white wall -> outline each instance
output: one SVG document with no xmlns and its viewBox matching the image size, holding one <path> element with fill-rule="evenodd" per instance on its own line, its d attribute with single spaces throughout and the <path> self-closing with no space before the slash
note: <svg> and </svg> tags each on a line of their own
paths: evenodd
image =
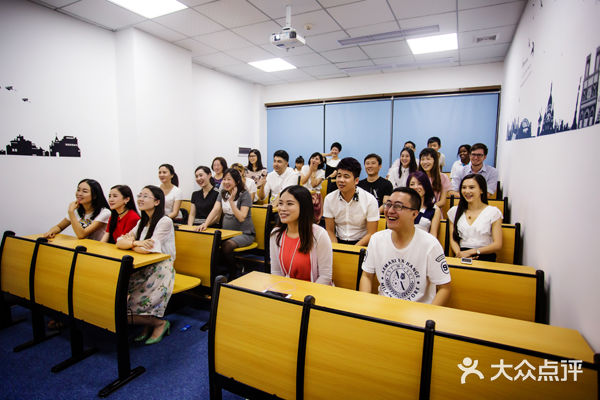
<svg viewBox="0 0 600 400">
<path fill-rule="evenodd" d="M 503 63 L 486 64 L 443 68 L 434 68 L 419 70 L 363 76 L 315 81 L 265 87 L 263 101 L 269 103 L 315 99 L 322 99 L 371 94 L 436 90 L 450 90 L 468 87 L 473 87 L 501 85 L 503 77 Z"/>
<path fill-rule="evenodd" d="M 106 188 L 119 181 L 121 168 L 118 153 L 117 122 L 117 101 L 115 87 L 115 51 L 113 34 L 25 1 L 0 1 L 0 116 L 2 127 L 0 134 L 0 145 L 3 149 L 19 133 L 47 151 L 55 134 L 77 136 L 82 158 L 13 156 L 0 155 L 1 185 L 3 193 L 0 197 L 0 232 L 9 229 L 21 234 L 30 234 L 46 230 L 66 216 L 68 203 L 73 200 L 77 183 L 84 177 L 97 179 Z M 5 86 L 13 85 L 16 91 L 6 91 Z M 30 102 L 22 102 L 23 97 L 29 98 Z"/>
<path fill-rule="evenodd" d="M 526 8 L 505 62 L 505 78 L 503 86 L 499 138 L 499 153 L 500 177 L 510 201 L 512 220 L 523 223 L 524 243 L 524 263 L 545 270 L 550 296 L 550 323 L 579 330 L 596 351 L 600 351 L 600 292 L 597 287 L 600 276 L 595 249 L 598 244 L 598 230 L 600 219 L 596 204 L 600 194 L 597 155 L 600 144 L 600 125 L 583 129 L 509 142 L 505 141 L 507 125 L 517 118 L 528 118 L 532 123 L 531 130 L 537 132 L 537 117 L 546 110 L 551 82 L 556 119 L 562 119 L 571 124 L 576 103 L 578 82 L 584 71 L 586 54 L 592 53 L 592 71 L 597 46 L 600 46 L 600 2 L 592 0 L 580 1 L 575 5 L 570 1 L 544 2 L 544 8 L 539 7 L 539 2 L 530 3 Z M 529 44 L 535 42 L 533 54 Z"/>
</svg>

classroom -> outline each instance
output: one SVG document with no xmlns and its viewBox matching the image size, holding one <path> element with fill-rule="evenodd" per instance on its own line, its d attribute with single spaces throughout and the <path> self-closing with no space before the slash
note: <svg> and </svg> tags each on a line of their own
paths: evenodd
<svg viewBox="0 0 600 400">
<path fill-rule="evenodd" d="M 174 164 L 186 199 L 195 190 L 194 171 L 198 165 L 208 165 L 216 155 L 245 165 L 247 158 L 238 148 L 258 148 L 272 170 L 268 139 L 268 105 L 298 104 L 389 96 L 440 95 L 477 90 L 499 91 L 498 118 L 494 155 L 504 196 L 510 200 L 510 223 L 520 222 L 523 239 L 522 264 L 544 270 L 550 325 L 577 330 L 596 353 L 600 353 L 600 293 L 593 283 L 600 280 L 593 250 L 598 243 L 599 214 L 589 205 L 577 206 L 577 198 L 593 202 L 600 198 L 596 157 L 600 143 L 600 100 L 597 81 L 600 68 L 600 3 L 594 0 L 568 1 L 455 0 L 418 2 L 385 0 L 336 0 L 292 1 L 292 24 L 305 34 L 308 49 L 269 50 L 268 36 L 285 24 L 285 1 L 278 2 L 282 11 L 273 12 L 274 2 L 263 0 L 188 0 L 182 2 L 198 9 L 207 25 L 201 28 L 183 18 L 181 24 L 192 33 L 180 33 L 161 23 L 116 12 L 108 0 L 4 0 L 0 2 L 0 82 L 1 149 L 20 135 L 44 149 L 64 137 L 77 137 L 80 157 L 41 157 L 0 154 L 5 195 L 0 198 L 0 229 L 22 236 L 42 233 L 62 216 L 78 182 L 86 176 L 100 181 L 105 191 L 113 185 L 127 183 L 136 194 L 144 185 L 157 183 L 156 168 L 163 163 Z M 369 62 L 347 61 L 330 44 L 338 39 L 329 28 L 320 30 L 332 17 L 343 15 L 357 27 L 385 22 L 376 20 L 376 13 L 361 15 L 361 10 L 378 10 L 382 3 L 386 9 L 405 12 L 404 17 L 393 14 L 394 26 L 404 18 L 416 18 L 421 26 L 439 24 L 442 32 L 459 29 L 467 10 L 477 10 L 476 18 L 513 17 L 512 26 L 496 26 L 486 20 L 486 29 L 472 28 L 482 35 L 498 34 L 498 43 L 487 45 L 481 53 L 463 49 L 413 60 L 394 55 L 378 70 L 370 55 L 364 56 Z M 245 61 L 254 54 L 243 47 L 300 62 L 294 73 L 255 72 Z M 225 39 L 212 47 L 189 38 L 221 30 L 238 38 L 244 46 Z M 577 113 L 584 101 L 586 106 L 595 102 L 591 119 Z M 456 159 L 456 148 L 442 148 L 450 164 Z M 236 32 L 218 19 L 240 21 Z M 305 16 L 316 12 L 313 26 L 307 31 Z M 344 31 L 346 36 L 368 35 L 370 30 Z M 252 42 L 257 35 L 258 26 L 265 29 L 263 42 Z M 318 143 L 314 151 L 328 151 L 330 143 Z M 347 14 L 336 14 L 337 7 L 348 7 Z M 391 154 L 382 172 L 399 155 Z M 301 64 L 321 58 L 323 65 Z M 595 83 L 588 88 L 588 77 L 595 76 Z M 101 15 L 105 24 L 94 22 Z M 285 149 L 295 158 L 294 149 Z M 382 30 L 393 30 L 383 23 Z M 420 150 L 427 143 L 416 143 Z M 465 30 L 459 40 L 469 36 Z"/>
</svg>

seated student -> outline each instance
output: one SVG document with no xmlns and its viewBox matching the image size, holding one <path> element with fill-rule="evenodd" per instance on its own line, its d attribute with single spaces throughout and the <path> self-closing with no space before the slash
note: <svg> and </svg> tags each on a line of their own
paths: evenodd
<svg viewBox="0 0 600 400">
<path fill-rule="evenodd" d="M 242 181 L 246 189 L 250 195 L 253 204 L 256 199 L 257 188 L 255 183 L 253 179 L 246 178 L 245 173 L 245 168 L 242 164 L 238 163 L 235 163 L 230 166 L 238 171 L 242 177 Z"/>
<path fill-rule="evenodd" d="M 278 203 L 278 210 L 280 221 L 277 226 L 272 232 L 270 238 L 271 270 L 272 274 L 329 285 L 332 283 L 332 265 L 333 259 L 331 242 L 325 229 L 313 223 L 312 211 L 313 211 L 311 195 L 307 189 L 299 185 L 289 186 L 282 191 Z"/>
<path fill-rule="evenodd" d="M 162 164 L 159 168 L 158 174 L 160 182 L 161 182 L 160 187 L 162 189 L 165 196 L 165 202 L 164 207 L 165 215 L 174 220 L 182 218 L 182 214 L 180 211 L 181 203 L 183 199 L 183 193 L 178 187 L 178 177 L 172 165 L 168 164 Z"/>
<path fill-rule="evenodd" d="M 373 195 L 377 199 L 380 214 L 383 212 L 383 205 L 391 193 L 393 189 L 391 182 L 379 176 L 379 171 L 381 170 L 382 160 L 378 154 L 370 153 L 364 159 L 364 164 L 367 175 L 365 179 L 359 181 L 358 186 Z"/>
<path fill-rule="evenodd" d="M 211 174 L 211 170 L 205 166 L 200 166 L 196 168 L 195 173 L 196 182 L 200 186 L 200 190 L 193 192 L 191 198 L 191 206 L 188 218 L 187 225 L 198 225 L 204 223 L 208 215 L 213 208 L 219 193 L 213 186 L 214 181 Z"/>
<path fill-rule="evenodd" d="M 246 167 L 246 177 L 253 179 L 258 189 L 259 183 L 262 178 L 267 176 L 267 169 L 262 165 L 261 154 L 258 149 L 251 149 L 248 155 L 248 164 Z"/>
<path fill-rule="evenodd" d="M 379 283 L 379 295 L 437 305 L 444 305 L 449 300 L 451 289 L 450 284 L 451 278 L 442 247 L 436 238 L 419 229 L 415 229 L 414 221 L 421 207 L 419 194 L 415 190 L 408 188 L 396 188 L 385 205 L 385 212 L 388 229 L 375 233 L 372 237 L 367 250 L 367 255 L 362 265 L 363 272 L 359 284 L 359 290 L 371 293 L 375 274 Z"/>
<path fill-rule="evenodd" d="M 295 165 L 294 172 L 298 174 L 299 175 L 304 165 L 304 159 L 302 156 L 298 156 L 295 161 Z"/>
<path fill-rule="evenodd" d="M 495 167 L 484 164 L 486 158 L 488 153 L 488 149 L 486 145 L 482 143 L 476 143 L 471 147 L 470 160 L 470 164 L 466 165 L 452 180 L 452 190 L 451 194 L 458 196 L 459 187 L 462 180 L 465 176 L 473 173 L 482 175 L 486 181 L 489 196 L 494 196 L 496 191 L 498 179 L 498 173 Z"/>
<path fill-rule="evenodd" d="M 406 187 L 408 183 L 407 180 L 409 174 L 417 170 L 417 165 L 414 152 L 410 147 L 406 147 L 401 150 L 400 157 L 396 160 L 394 162 L 388 171 L 387 178 L 392 184 L 393 188 L 400 187 Z"/>
<path fill-rule="evenodd" d="M 322 153 L 323 156 L 326 157 L 325 174 L 325 179 L 328 179 L 327 188 L 327 194 L 337 189 L 335 183 L 330 180 L 335 178 L 337 174 L 337 166 L 340 160 L 339 155 L 342 149 L 342 145 L 338 142 L 331 143 L 330 153 Z M 328 160 L 327 157 L 332 157 Z"/>
<path fill-rule="evenodd" d="M 172 219 L 164 215 L 164 192 L 156 186 L 149 185 L 144 187 L 138 196 L 138 205 L 142 215 L 140 220 L 133 229 L 126 234 L 118 238 L 116 246 L 121 249 L 131 249 L 136 252 L 144 254 L 151 253 L 161 253 L 168 254 L 170 258 L 135 271 L 131 276 L 129 281 L 127 309 L 131 315 L 132 324 L 145 326 L 142 333 L 133 340 L 137 342 L 143 342 L 148 345 L 160 342 L 164 336 L 170 334 L 170 324 L 168 320 L 162 319 L 173 290 L 175 275 L 173 264 L 176 254 L 174 228 Z"/>
<path fill-rule="evenodd" d="M 76 200 L 70 203 L 68 207 L 67 216 L 54 226 L 47 232 L 43 234 L 43 237 L 50 239 L 62 231 L 70 225 L 78 239 L 82 239 L 87 238 L 95 240 L 101 240 L 104 235 L 104 231 L 111 215 L 108 204 L 105 198 L 100 184 L 96 181 L 92 179 L 83 179 L 78 183 L 76 194 Z"/>
<path fill-rule="evenodd" d="M 439 208 L 443 207 L 446 201 L 447 193 L 451 187 L 450 181 L 447 175 L 440 172 L 438 161 L 438 154 L 433 148 L 426 148 L 421 151 L 419 158 L 420 162 L 419 171 L 426 173 L 431 183 L 435 196 L 436 204 Z"/>
<path fill-rule="evenodd" d="M 427 146 L 430 148 L 434 149 L 438 154 L 440 172 L 441 171 L 445 165 L 445 155 L 439 151 L 442 147 L 440 138 L 435 136 L 434 137 L 430 137 L 427 142 Z"/>
<path fill-rule="evenodd" d="M 211 167 L 214 173 L 213 175 L 214 183 L 214 187 L 219 190 L 224 175 L 224 171 L 228 169 L 228 165 L 226 160 L 222 157 L 215 157 L 212 162 Z"/>
<path fill-rule="evenodd" d="M 451 208 L 448 212 L 450 244 L 457 258 L 473 258 L 486 261 L 496 261 L 496 252 L 502 248 L 502 213 L 498 208 L 487 205 L 487 191 L 485 178 L 478 174 L 470 174 L 462 178 L 459 205 Z"/>
<path fill-rule="evenodd" d="M 224 240 L 221 245 L 221 250 L 224 257 L 230 280 L 234 279 L 241 274 L 241 271 L 236 265 L 233 252 L 235 248 L 248 246 L 254 242 L 255 236 L 255 231 L 253 222 L 251 216 L 251 210 L 252 204 L 250 196 L 243 183 L 241 175 L 236 169 L 230 168 L 224 174 L 221 189 L 213 208 L 205 222 L 196 228 L 196 231 L 203 231 L 215 222 L 219 221 L 222 213 L 223 219 L 222 225 L 223 229 L 242 231 L 242 235 L 237 236 Z"/>
<path fill-rule="evenodd" d="M 460 172 L 461 173 L 463 169 L 470 161 L 470 156 L 471 146 L 468 144 L 464 144 L 459 146 L 458 150 L 457 155 L 460 158 L 454 162 L 451 169 L 450 178 L 452 182 Z"/>
<path fill-rule="evenodd" d="M 111 188 L 108 201 L 111 211 L 111 215 L 105 232 L 101 240 L 102 242 L 115 244 L 118 238 L 128 232 L 135 227 L 140 218 L 136 209 L 133 193 L 129 186 L 125 185 L 116 185 Z"/>
<path fill-rule="evenodd" d="M 279 194 L 285 187 L 298 184 L 298 175 L 288 166 L 289 156 L 285 150 L 278 150 L 274 152 L 273 159 L 273 171 L 268 174 L 266 178 L 262 178 L 258 186 L 258 195 L 259 199 L 263 200 L 270 195 L 269 202 L 275 206 Z"/>
<path fill-rule="evenodd" d="M 321 189 L 322 183 L 325 177 L 325 171 L 322 169 L 325 163 L 325 159 L 320 152 L 314 152 L 309 159 L 309 164 L 302 167 L 300 178 L 300 184 L 309 190 L 312 198 L 314 215 L 314 222 L 318 224 L 320 222 L 322 215 L 323 203 L 323 199 L 321 195 Z"/>
<path fill-rule="evenodd" d="M 360 163 L 351 156 L 340 160 L 337 169 L 336 182 L 338 189 L 328 194 L 325 199 L 323 215 L 327 231 L 332 242 L 366 246 L 372 234 L 376 232 L 379 219 L 379 212 L 377 202 L 374 196 L 357 186 L 361 170 Z"/>
<path fill-rule="evenodd" d="M 421 207 L 414 223 L 416 227 L 425 231 L 437 238 L 441 216 L 441 209 L 435 205 L 435 196 L 429 180 L 426 174 L 420 171 L 416 171 L 411 173 L 408 180 L 410 188 L 415 190 L 419 195 L 421 199 Z"/>
</svg>

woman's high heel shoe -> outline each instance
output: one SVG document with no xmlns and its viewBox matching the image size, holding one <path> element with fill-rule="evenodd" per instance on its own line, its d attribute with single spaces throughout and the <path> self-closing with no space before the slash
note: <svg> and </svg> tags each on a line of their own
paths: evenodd
<svg viewBox="0 0 600 400">
<path fill-rule="evenodd" d="M 145 345 L 149 345 L 157 343 L 161 341 L 165 335 L 169 335 L 170 333 L 170 323 L 167 319 L 162 332 L 157 338 L 150 338 L 145 341 Z"/>
<path fill-rule="evenodd" d="M 152 332 L 142 332 L 140 335 L 134 338 L 134 342 L 144 342 L 150 337 L 151 333 Z"/>
</svg>

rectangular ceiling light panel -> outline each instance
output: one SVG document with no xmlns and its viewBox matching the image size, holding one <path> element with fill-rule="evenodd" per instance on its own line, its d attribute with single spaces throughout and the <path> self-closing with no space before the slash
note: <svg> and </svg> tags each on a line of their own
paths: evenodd
<svg viewBox="0 0 600 400">
<path fill-rule="evenodd" d="M 280 58 L 271 58 L 273 59 L 260 60 L 262 61 L 249 62 L 248 64 L 254 67 L 262 70 L 266 72 L 274 72 L 293 69 L 297 68 L 293 65 Z"/>
<path fill-rule="evenodd" d="M 407 43 L 414 55 L 453 50 L 458 49 L 457 36 L 455 32 L 450 34 L 438 35 L 412 39 L 407 39 Z"/>
<path fill-rule="evenodd" d="M 175 12 L 187 8 L 187 6 L 176 0 L 108 0 L 111 2 L 138 14 L 150 19 Z"/>
</svg>

